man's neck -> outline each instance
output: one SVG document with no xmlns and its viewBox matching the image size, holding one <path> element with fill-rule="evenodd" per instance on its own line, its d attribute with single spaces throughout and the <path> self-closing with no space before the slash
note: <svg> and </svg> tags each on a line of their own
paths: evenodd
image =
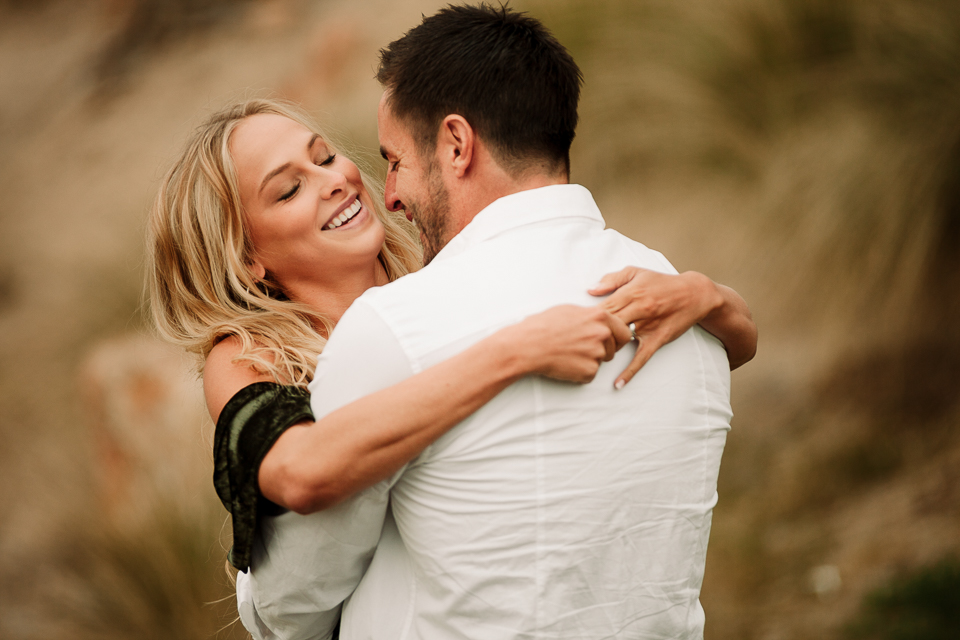
<svg viewBox="0 0 960 640">
<path fill-rule="evenodd" d="M 498 199 L 521 192 L 544 187 L 570 183 L 567 172 L 559 173 L 536 170 L 524 172 L 517 176 L 512 176 L 499 168 L 498 174 L 492 179 L 477 181 L 468 189 L 461 191 L 458 199 L 451 194 L 451 209 L 455 212 L 453 225 L 450 229 L 450 239 L 465 227 L 483 210 Z"/>
</svg>

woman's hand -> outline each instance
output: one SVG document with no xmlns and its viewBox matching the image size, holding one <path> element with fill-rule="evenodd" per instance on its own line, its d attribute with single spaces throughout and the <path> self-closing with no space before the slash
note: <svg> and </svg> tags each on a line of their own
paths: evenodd
<svg viewBox="0 0 960 640">
<path fill-rule="evenodd" d="M 677 275 L 665 274 L 635 267 L 627 267 L 620 271 L 606 275 L 589 293 L 596 296 L 611 295 L 598 305 L 627 324 L 633 323 L 638 342 L 636 357 L 616 382 L 618 388 L 627 383 L 660 347 L 672 341 L 698 323 L 722 342 L 726 348 L 732 369 L 744 364 L 756 354 L 757 330 L 749 310 L 742 298 L 731 289 L 718 285 L 702 274 L 695 272 L 687 272 Z"/>
<path fill-rule="evenodd" d="M 593 381 L 601 362 L 610 360 L 618 348 L 632 339 L 626 322 L 635 322 L 642 341 L 637 357 L 619 380 L 629 380 L 657 347 L 681 334 L 706 313 L 711 318 L 730 304 L 709 299 L 710 287 L 698 291 L 704 280 L 723 298 L 725 292 L 701 275 L 665 276 L 638 269 L 628 269 L 606 277 L 593 294 L 615 293 L 596 307 L 558 306 L 502 329 L 464 351 L 398 383 L 350 403 L 314 422 L 295 426 L 283 433 L 265 457 L 258 473 L 259 486 L 264 496 L 277 504 L 304 514 L 324 509 L 390 476 L 450 429 L 525 375 L 538 374 L 566 381 L 582 383 Z M 228 348 L 220 357 L 208 360 L 205 377 L 221 377 L 234 393 L 254 375 L 248 371 L 227 375 L 222 368 L 250 369 L 244 364 L 234 362 Z M 208 395 L 213 416 L 219 413 L 226 391 Z M 220 382 L 204 380 L 211 389 L 219 389 Z"/>
<path fill-rule="evenodd" d="M 588 383 L 594 379 L 601 362 L 612 359 L 617 350 L 631 340 L 631 331 L 623 321 L 600 307 L 582 307 L 571 305 L 561 305 L 528 317 L 518 324 L 506 328 L 496 335 L 510 344 L 509 348 L 521 358 L 521 370 L 530 374 L 537 374 L 564 381 L 579 383 Z"/>
</svg>

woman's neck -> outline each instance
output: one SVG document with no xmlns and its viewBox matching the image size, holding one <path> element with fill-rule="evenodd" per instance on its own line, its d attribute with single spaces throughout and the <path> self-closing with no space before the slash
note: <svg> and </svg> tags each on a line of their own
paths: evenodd
<svg viewBox="0 0 960 640">
<path fill-rule="evenodd" d="M 290 299 L 308 306 L 315 311 L 336 323 L 357 298 L 370 288 L 388 283 L 389 278 L 384 267 L 378 258 L 370 272 L 362 273 L 355 272 L 348 276 L 339 278 L 334 285 L 312 281 L 301 281 L 289 283 L 281 287 Z"/>
</svg>

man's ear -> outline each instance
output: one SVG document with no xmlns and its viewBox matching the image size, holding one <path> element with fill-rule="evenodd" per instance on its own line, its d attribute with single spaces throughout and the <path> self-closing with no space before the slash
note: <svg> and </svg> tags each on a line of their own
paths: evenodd
<svg viewBox="0 0 960 640">
<path fill-rule="evenodd" d="M 466 173 L 473 161 L 477 139 L 474 131 L 470 124 L 463 116 L 456 114 L 450 114 L 443 119 L 438 135 L 437 148 L 438 158 L 441 164 L 447 164 L 453 171 L 455 176 L 460 178 Z"/>
</svg>

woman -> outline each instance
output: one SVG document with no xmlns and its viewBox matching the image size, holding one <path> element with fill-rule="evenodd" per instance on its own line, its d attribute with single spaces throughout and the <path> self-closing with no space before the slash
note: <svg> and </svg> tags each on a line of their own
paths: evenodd
<svg viewBox="0 0 960 640">
<path fill-rule="evenodd" d="M 304 391 L 326 339 L 345 310 L 366 289 L 389 282 L 419 267 L 419 252 L 400 217 L 385 213 L 372 187 L 352 162 L 339 155 L 301 112 L 276 102 L 257 100 L 219 112 L 199 129 L 163 182 L 152 216 L 149 241 L 153 311 L 161 334 L 204 359 L 204 389 L 211 414 L 217 422 L 217 489 L 234 520 L 233 565 L 247 570 L 260 512 L 276 505 L 305 514 L 327 508 L 395 473 L 437 438 L 523 375 L 537 374 L 583 383 L 592 379 L 598 366 L 631 336 L 624 322 L 635 322 L 643 341 L 634 364 L 617 381 L 624 384 L 656 349 L 700 320 L 727 345 L 734 366 L 751 358 L 756 332 L 742 299 L 696 274 L 668 276 L 630 269 L 607 277 L 594 293 L 601 296 L 621 287 L 598 308 L 558 307 L 504 329 L 458 355 L 399 384 L 361 399 L 313 423 Z M 652 301 L 656 314 L 643 311 Z"/>
</svg>

